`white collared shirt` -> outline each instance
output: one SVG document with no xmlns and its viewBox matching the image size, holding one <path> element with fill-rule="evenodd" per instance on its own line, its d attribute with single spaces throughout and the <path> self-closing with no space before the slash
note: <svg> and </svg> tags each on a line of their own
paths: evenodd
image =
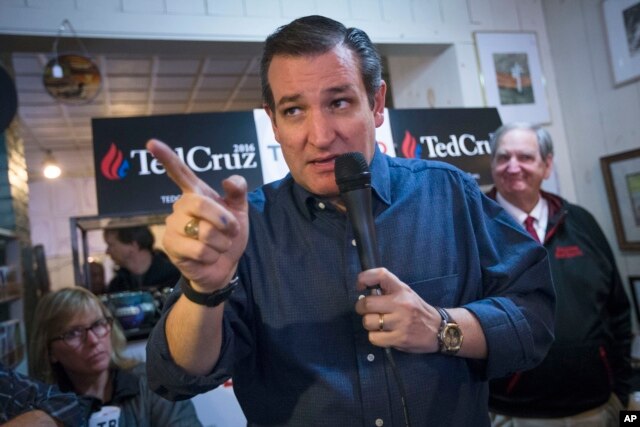
<svg viewBox="0 0 640 427">
<path fill-rule="evenodd" d="M 532 216 L 535 220 L 533 225 L 537 235 L 538 235 L 540 242 L 544 243 L 544 239 L 548 222 L 548 202 L 542 197 L 540 197 L 538 202 L 534 207 L 530 213 L 525 212 L 509 202 L 497 191 L 496 197 L 496 201 L 520 224 L 524 227 L 524 221 L 528 216 Z"/>
</svg>

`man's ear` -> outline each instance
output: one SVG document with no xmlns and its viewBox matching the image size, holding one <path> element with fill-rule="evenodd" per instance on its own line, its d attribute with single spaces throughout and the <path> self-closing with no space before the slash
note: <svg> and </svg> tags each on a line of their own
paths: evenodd
<svg viewBox="0 0 640 427">
<path fill-rule="evenodd" d="M 381 80 L 381 84 L 374 97 L 374 108 L 373 106 L 374 122 L 376 127 L 380 127 L 384 121 L 384 114 L 386 91 L 387 88 L 385 80 Z"/>
<path fill-rule="evenodd" d="M 545 162 L 546 168 L 544 175 L 544 179 L 546 180 L 547 179 L 551 176 L 551 174 L 553 167 L 553 155 L 549 154 L 551 155 L 548 155 Z"/>
<path fill-rule="evenodd" d="M 272 128 L 276 141 L 279 142 L 279 134 L 277 125 L 275 112 L 272 111 L 268 104 L 263 104 L 263 108 L 269 117 L 272 127 Z"/>
</svg>

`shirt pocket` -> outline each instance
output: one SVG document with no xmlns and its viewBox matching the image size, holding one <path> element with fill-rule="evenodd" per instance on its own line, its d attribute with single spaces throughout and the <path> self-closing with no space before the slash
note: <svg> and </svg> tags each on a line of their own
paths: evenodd
<svg viewBox="0 0 640 427">
<path fill-rule="evenodd" d="M 450 274 L 452 275 L 443 276 L 410 283 L 407 285 L 415 292 L 428 304 L 443 307 L 456 307 L 459 298 L 458 279 L 458 274 Z"/>
</svg>

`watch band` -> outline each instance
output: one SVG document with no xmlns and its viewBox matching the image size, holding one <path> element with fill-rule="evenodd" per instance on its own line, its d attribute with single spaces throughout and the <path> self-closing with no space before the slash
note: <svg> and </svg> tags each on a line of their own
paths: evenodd
<svg viewBox="0 0 640 427">
<path fill-rule="evenodd" d="M 199 292 L 192 288 L 188 280 L 184 278 L 181 284 L 182 291 L 186 298 L 197 304 L 209 307 L 214 307 L 222 303 L 227 300 L 238 285 L 239 281 L 237 273 L 228 284 L 228 285 L 211 293 L 205 293 Z"/>
<path fill-rule="evenodd" d="M 444 324 L 448 323 L 452 323 L 452 319 L 451 318 L 446 310 L 440 307 L 436 306 L 433 307 L 439 312 L 439 313 L 442 318 L 442 323 L 441 327 L 445 325 Z"/>
<path fill-rule="evenodd" d="M 459 326 L 451 317 L 447 311 L 440 307 L 434 306 L 442 318 L 441 324 L 437 336 L 439 347 L 439 351 L 444 354 L 455 355 L 460 350 L 463 340 L 463 336 Z"/>
</svg>

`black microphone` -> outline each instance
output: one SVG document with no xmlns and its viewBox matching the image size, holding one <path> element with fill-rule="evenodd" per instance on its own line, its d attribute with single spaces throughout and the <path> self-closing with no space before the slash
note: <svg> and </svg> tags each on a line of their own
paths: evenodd
<svg viewBox="0 0 640 427">
<path fill-rule="evenodd" d="M 349 152 L 336 157 L 334 170 L 336 182 L 339 188 L 341 198 L 346 206 L 348 216 L 354 230 L 358 253 L 362 270 L 366 270 L 378 267 L 380 263 L 377 241 L 372 212 L 371 175 L 368 165 L 362 153 L 358 152 Z M 411 427 L 406 400 L 405 388 L 399 373 L 390 347 L 385 347 L 384 350 L 398 384 L 406 427 Z M 372 295 L 382 295 L 381 286 L 379 284 L 367 287 Z"/>
<path fill-rule="evenodd" d="M 350 152 L 341 155 L 335 159 L 335 179 L 340 191 L 340 195 L 346 207 L 349 219 L 354 230 L 357 248 L 362 270 L 366 270 L 378 267 L 380 263 L 374 223 L 372 213 L 371 176 L 368 165 L 362 153 L 358 152 Z M 368 288 L 375 294 L 381 293 L 379 284 Z"/>
</svg>

